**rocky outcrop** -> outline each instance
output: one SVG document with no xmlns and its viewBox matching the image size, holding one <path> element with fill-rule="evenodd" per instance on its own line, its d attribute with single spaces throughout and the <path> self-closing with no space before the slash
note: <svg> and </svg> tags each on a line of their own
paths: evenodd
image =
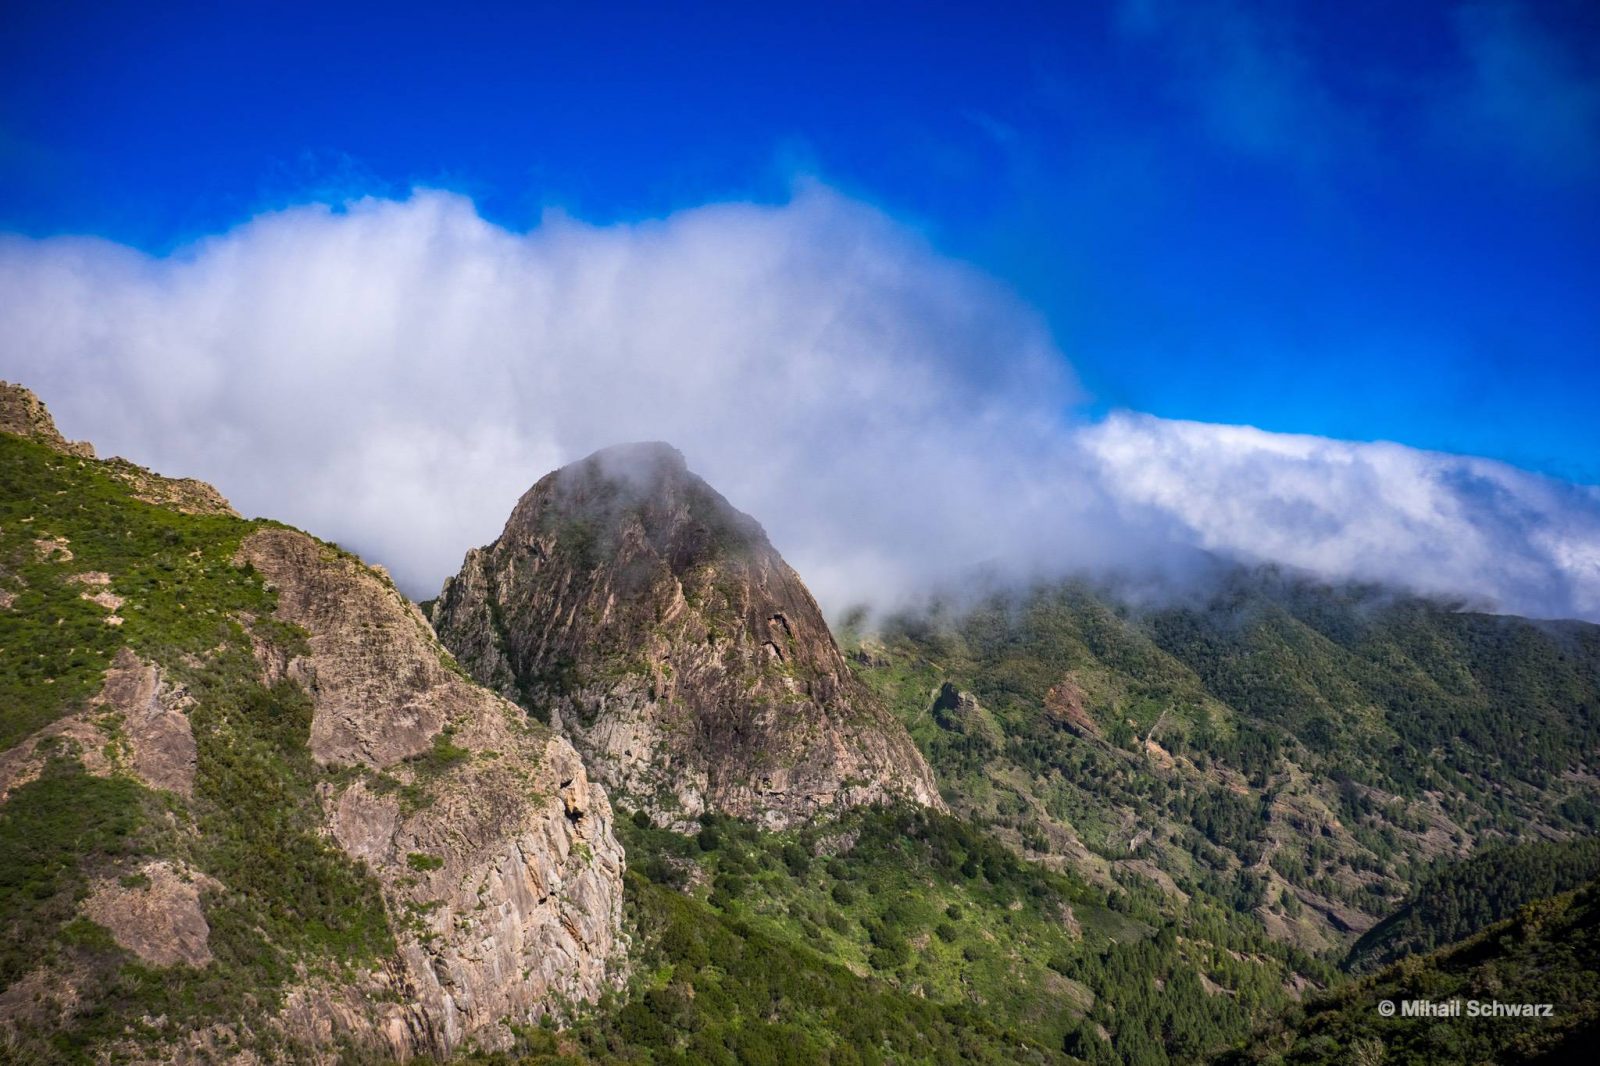
<svg viewBox="0 0 1600 1066">
<path fill-rule="evenodd" d="M 718 811 L 780 828 L 830 810 L 900 798 L 940 807 L 930 772 L 901 725 L 851 673 L 808 590 L 771 545 L 761 527 L 688 470 L 680 453 L 664 444 L 610 448 L 543 478 L 517 503 L 498 541 L 468 553 L 460 574 L 447 581 L 432 610 L 435 630 L 472 674 L 569 736 L 601 779 L 636 809 L 646 810 L 661 824 L 684 825 L 704 811 Z"/>
<path fill-rule="evenodd" d="M 382 768 L 427 751 L 450 718 L 468 704 L 488 699 L 444 665 L 446 660 L 420 613 L 391 586 L 350 556 L 289 529 L 270 529 L 253 534 L 243 545 L 238 559 L 255 567 L 278 596 L 277 617 L 306 629 L 311 653 L 280 667 L 265 665 L 271 673 L 281 669 L 313 695 L 315 707 L 309 746 L 318 762 Z"/>
<path fill-rule="evenodd" d="M 138 500 L 192 514 L 217 514 L 238 517 L 237 513 L 215 487 L 197 479 L 165 477 L 120 457 L 114 457 L 98 464 L 101 471 L 128 485 Z M 32 391 L 20 385 L 0 381 L 0 431 L 32 439 L 62 454 L 84 459 L 95 459 L 95 450 L 91 443 L 69 441 L 60 434 L 47 408 Z"/>
<path fill-rule="evenodd" d="M 611 809 L 604 789 L 590 781 L 572 746 L 460 673 L 417 611 L 380 575 L 350 556 L 293 530 L 274 528 L 253 533 L 241 546 L 238 561 L 251 563 L 278 595 L 277 618 L 305 629 L 308 651 L 279 662 L 264 653 L 263 671 L 299 681 L 313 697 L 311 752 L 320 763 L 365 771 L 324 787 L 323 802 L 332 838 L 376 875 L 383 888 L 400 951 L 394 971 L 371 976 L 391 994 L 353 996 L 309 982 L 294 992 L 281 1020 L 292 1038 L 320 1047 L 339 1034 L 378 1042 L 395 1057 L 446 1053 L 467 1043 L 495 1049 L 511 1042 L 510 1024 L 528 1024 L 566 1004 L 593 1001 L 617 979 L 624 942 L 620 933 L 622 851 L 612 834 Z"/>
<path fill-rule="evenodd" d="M 95 453 L 92 445 L 86 442 L 67 441 L 59 432 L 47 408 L 32 391 L 20 385 L 0 380 L 0 431 L 33 439 L 65 454 L 92 459 Z"/>
<path fill-rule="evenodd" d="M 125 772 L 151 788 L 169 790 L 188 798 L 192 793 L 196 768 L 196 743 L 185 711 L 191 702 L 181 685 L 174 685 L 158 667 L 122 648 L 106 672 L 103 686 L 84 711 L 57 720 L 0 755 L 0 802 L 12 791 L 35 779 L 52 752 L 67 751 L 80 760 L 87 772 L 101 776 Z"/>
<path fill-rule="evenodd" d="M 170 790 L 186 797 L 193 793 L 196 768 L 196 744 L 185 710 L 192 701 L 182 687 L 171 684 L 155 664 L 141 661 L 128 648 L 120 649 L 96 703 L 119 716 L 118 738 L 122 743 L 130 768 L 135 776 L 153 788 Z"/>
<path fill-rule="evenodd" d="M 83 905 L 84 916 L 106 928 L 118 944 L 154 966 L 186 965 L 200 967 L 212 960 L 209 944 L 210 928 L 201 909 L 200 894 L 203 889 L 220 887 L 214 880 L 165 860 L 145 863 L 134 876 L 100 882 Z"/>
<path fill-rule="evenodd" d="M 160 475 L 120 457 L 115 457 L 106 461 L 102 470 L 131 487 L 135 499 L 189 514 L 207 514 L 240 517 L 227 500 L 215 487 L 206 482 L 191 478 L 171 478 Z"/>
</svg>

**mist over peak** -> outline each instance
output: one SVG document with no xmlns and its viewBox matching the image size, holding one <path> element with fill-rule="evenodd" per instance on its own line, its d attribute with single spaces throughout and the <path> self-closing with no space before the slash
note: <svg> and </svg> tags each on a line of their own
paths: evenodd
<svg viewBox="0 0 1600 1066">
<path fill-rule="evenodd" d="M 889 609 L 976 567 L 1002 583 L 1088 572 L 1180 584 L 1207 557 L 1282 564 L 1330 579 L 1383 582 L 1532 615 L 1600 618 L 1600 491 L 1470 457 L 1114 412 L 1096 422 L 1074 417 L 1083 393 L 1038 315 L 1009 291 L 871 207 L 812 183 L 783 205 L 715 204 L 640 223 L 596 227 L 558 215 L 523 233 L 485 222 L 466 198 L 438 191 L 276 211 L 161 258 L 88 239 L 0 239 L 0 371 L 37 389 L 68 433 L 168 472 L 211 480 L 245 512 L 277 515 L 343 542 L 388 566 L 412 596 L 430 596 L 470 546 L 491 541 L 512 504 L 542 476 L 581 456 L 626 471 L 674 457 L 758 521 L 831 613 L 862 602 Z"/>
</svg>

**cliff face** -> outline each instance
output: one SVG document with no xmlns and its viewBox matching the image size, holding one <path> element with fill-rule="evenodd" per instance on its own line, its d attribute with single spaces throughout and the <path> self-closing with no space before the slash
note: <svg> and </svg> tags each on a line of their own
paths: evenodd
<svg viewBox="0 0 1600 1066">
<path fill-rule="evenodd" d="M 809 592 L 755 523 L 688 470 L 680 453 L 663 444 L 609 448 L 542 479 L 518 502 L 497 542 L 469 552 L 460 573 L 447 581 L 432 611 L 435 630 L 476 678 L 520 703 L 572 739 L 601 779 L 661 824 L 682 824 L 708 810 L 784 827 L 826 811 L 898 798 L 941 807 L 928 767 L 898 722 L 851 674 Z"/>
<path fill-rule="evenodd" d="M 618 980 L 626 945 L 620 933 L 623 859 L 605 790 L 590 779 L 572 744 L 466 676 L 387 577 L 350 555 L 285 526 L 239 520 L 210 486 L 169 480 L 61 440 L 44 408 L 27 390 L 5 385 L 0 397 L 0 644 L 8 651 L 0 669 L 0 850 L 8 870 L 0 891 L 0 1058 L 55 1062 L 64 1040 L 94 1058 L 136 1061 L 336 1061 L 349 1054 L 400 1060 L 510 1044 L 511 1028 L 595 999 Z"/>
<path fill-rule="evenodd" d="M 611 809 L 603 788 L 589 781 L 582 763 L 567 741 L 527 722 L 519 709 L 457 674 L 415 608 L 376 572 L 299 532 L 267 528 L 245 539 L 238 560 L 254 567 L 278 594 L 276 617 L 309 633 L 307 654 L 287 656 L 267 646 L 257 652 L 264 674 L 287 676 L 313 695 L 310 753 L 323 766 L 365 771 L 322 787 L 320 796 L 334 840 L 379 879 L 393 922 L 401 963 L 378 980 L 401 1002 L 374 1018 L 351 1017 L 336 991 L 309 984 L 293 998 L 289 1027 L 303 1038 L 375 1023 L 392 1053 L 446 1052 L 469 1040 L 484 1047 L 504 1046 L 512 1035 L 503 1022 L 526 1024 L 567 1003 L 593 1002 L 619 972 L 623 852 L 612 835 Z"/>
</svg>

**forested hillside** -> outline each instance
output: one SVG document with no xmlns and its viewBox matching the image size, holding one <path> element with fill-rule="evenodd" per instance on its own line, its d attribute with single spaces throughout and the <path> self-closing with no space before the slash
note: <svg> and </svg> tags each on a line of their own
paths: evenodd
<svg viewBox="0 0 1600 1066">
<path fill-rule="evenodd" d="M 1600 837 L 1581 837 L 1558 843 L 1537 843 L 1504 846 L 1490 845 L 1466 861 L 1446 864 L 1425 876 L 1406 904 L 1372 929 L 1353 946 L 1345 967 L 1356 972 L 1365 972 L 1408 955 L 1424 952 L 1462 940 L 1513 914 L 1525 904 L 1573 889 L 1600 875 Z"/>
<path fill-rule="evenodd" d="M 1241 1066 L 1248 1063 L 1341 1066 L 1383 1063 L 1392 1066 L 1431 1066 L 1438 1063 L 1580 1063 L 1593 1061 L 1593 1038 L 1600 1029 L 1600 979 L 1595 960 L 1600 957 L 1600 886 L 1592 881 L 1582 889 L 1525 905 L 1515 916 L 1461 942 L 1428 955 L 1412 956 L 1369 977 L 1343 984 L 1262 1030 L 1245 1049 L 1218 1057 L 1217 1066 Z M 1440 1018 L 1405 1016 L 1406 1001 L 1438 1004 L 1459 1014 Z M 1508 1005 L 1516 1013 L 1484 1014 L 1494 1004 Z"/>
<path fill-rule="evenodd" d="M 1111 884 L 1137 877 L 1176 901 L 1197 893 L 1310 951 L 1339 951 L 1398 906 L 1426 872 L 1492 843 L 1565 839 L 1594 832 L 1600 724 L 1600 627 L 1476 615 L 1368 589 L 1327 587 L 1271 573 L 1237 573 L 1180 606 L 1130 606 L 1108 591 L 1072 583 L 989 600 L 972 609 L 931 611 L 890 619 L 877 634 L 856 634 L 851 645 L 860 673 L 895 706 L 934 766 L 951 807 L 996 831 L 1027 855 Z"/>
</svg>

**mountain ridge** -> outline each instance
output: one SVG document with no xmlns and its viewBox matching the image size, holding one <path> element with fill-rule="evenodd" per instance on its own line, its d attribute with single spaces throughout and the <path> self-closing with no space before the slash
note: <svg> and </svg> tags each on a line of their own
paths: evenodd
<svg viewBox="0 0 1600 1066">
<path fill-rule="evenodd" d="M 764 533 L 661 443 L 617 446 L 543 477 L 522 497 L 497 542 L 473 551 L 426 618 L 377 567 L 279 522 L 239 519 L 213 489 L 90 455 L 60 437 L 36 396 L 0 392 L 0 789 L 0 1054 L 40 1061 L 320 1062 L 443 1059 L 518 1064 L 761 1062 L 1197 1063 L 1233 1049 L 1255 1062 L 1414 1052 L 1421 1029 L 1367 1027 L 1372 990 L 1433 979 L 1531 989 L 1592 987 L 1594 967 L 1526 921 L 1471 934 L 1516 906 L 1591 940 L 1593 892 L 1536 900 L 1591 874 L 1600 812 L 1600 627 L 1477 615 L 1379 589 L 1320 585 L 1270 571 L 1229 571 L 1211 593 L 1173 602 L 1126 601 L 1086 583 L 1043 584 L 834 634 Z M 1539 1051 L 1572 1046 L 1574 1024 L 1514 1038 Z M 1461 1047 L 1501 1047 L 1478 1031 L 1450 1036 Z M 1342 973 L 1398 958 L 1398 965 L 1369 979 Z"/>
<path fill-rule="evenodd" d="M 8 935 L 0 957 L 0 1046 L 23 1061 L 78 1061 L 78 1053 L 160 1061 L 319 1061 L 341 1054 L 402 1060 L 511 1045 L 515 1027 L 595 1000 L 622 980 L 627 944 L 621 925 L 623 853 L 613 834 L 609 802 L 568 743 L 464 676 L 415 609 L 381 572 L 303 532 L 208 505 L 216 491 L 179 484 L 64 446 L 44 410 L 9 388 L 29 436 L 0 431 L 0 645 L 26 653 L 1 657 L 0 910 Z"/>
<path fill-rule="evenodd" d="M 572 738 L 618 795 L 664 824 L 687 825 L 704 811 L 730 813 L 782 829 L 826 811 L 901 797 L 936 808 L 943 804 L 923 759 L 893 717 L 853 676 L 809 591 L 772 546 L 761 527 L 689 470 L 680 452 L 663 443 L 607 448 L 543 477 L 518 501 L 497 541 L 468 553 L 460 573 L 447 580 L 430 613 L 436 631 L 469 671 Z"/>
</svg>

